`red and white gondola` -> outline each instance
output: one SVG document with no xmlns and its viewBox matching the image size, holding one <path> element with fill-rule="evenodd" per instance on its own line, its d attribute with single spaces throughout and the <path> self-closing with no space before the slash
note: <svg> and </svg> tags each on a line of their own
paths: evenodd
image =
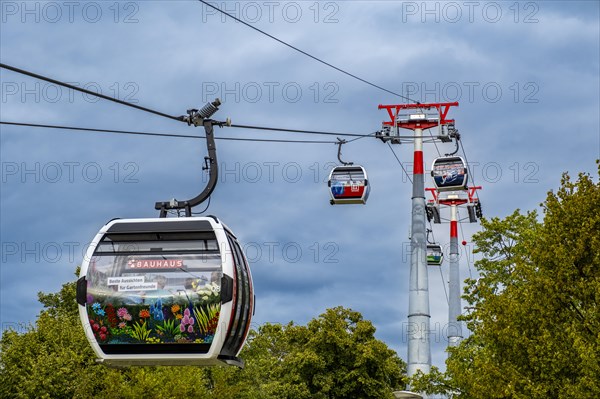
<svg viewBox="0 0 600 399">
<path fill-rule="evenodd" d="M 365 168 L 359 165 L 342 165 L 333 168 L 329 176 L 328 184 L 330 191 L 330 202 L 332 205 L 337 204 L 366 204 L 370 191 L 370 186 Z"/>
</svg>

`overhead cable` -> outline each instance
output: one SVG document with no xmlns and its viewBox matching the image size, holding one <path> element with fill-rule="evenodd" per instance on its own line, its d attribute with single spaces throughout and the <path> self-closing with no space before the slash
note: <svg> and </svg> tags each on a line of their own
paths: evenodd
<svg viewBox="0 0 600 399">
<path fill-rule="evenodd" d="M 404 167 L 404 166 L 397 155 L 390 143 L 388 141 L 388 146 L 392 152 L 394 156 L 404 172 L 404 173 L 408 179 L 411 183 L 412 185 L 412 180 L 411 178 Z"/>
<path fill-rule="evenodd" d="M 123 130 L 101 129 L 57 125 L 39 124 L 15 122 L 0 121 L 0 124 L 5 125 L 9 125 L 25 127 L 44 128 L 90 132 L 137 135 L 173 138 L 204 139 L 205 136 L 188 135 L 180 134 L 171 134 L 152 132 L 131 131 Z M 264 142 L 281 143 L 316 144 L 334 144 L 337 143 L 333 141 L 317 140 L 296 140 L 274 139 L 248 138 L 224 137 L 214 137 L 218 140 L 243 141 Z"/>
<path fill-rule="evenodd" d="M 467 166 L 468 172 L 471 177 L 471 181 L 473 182 L 473 186 L 477 186 L 475 182 L 474 175 L 471 168 L 465 152 L 464 147 L 462 143 L 462 140 L 459 140 L 459 142 L 463 155 L 465 162 Z M 479 199 L 478 191 L 476 190 L 475 190 L 475 195 L 479 201 Z"/>
<path fill-rule="evenodd" d="M 198 0 L 202 3 L 209 7 L 256 31 L 288 47 L 316 61 L 334 69 L 344 74 L 360 81 L 366 84 L 388 93 L 399 97 L 411 102 L 419 104 L 419 102 L 408 97 L 387 89 L 351 73 L 306 52 L 252 25 L 238 18 L 231 14 L 204 0 Z"/>
<path fill-rule="evenodd" d="M 345 133 L 333 132 L 317 131 L 309 130 L 293 129 L 273 127 L 256 126 L 248 125 L 231 124 L 229 127 L 236 128 L 240 128 L 257 130 L 274 131 L 309 134 L 327 135 L 336 136 L 347 136 L 361 138 L 371 136 L 373 135 L 373 133 L 369 134 Z"/>
<path fill-rule="evenodd" d="M 167 114 L 131 103 L 95 92 L 60 81 L 22 69 L 2 63 L 0 63 L 0 67 L 21 74 L 45 81 L 51 83 L 68 88 L 72 90 L 80 92 L 113 102 L 130 107 L 160 116 L 182 122 L 183 118 Z"/>
</svg>

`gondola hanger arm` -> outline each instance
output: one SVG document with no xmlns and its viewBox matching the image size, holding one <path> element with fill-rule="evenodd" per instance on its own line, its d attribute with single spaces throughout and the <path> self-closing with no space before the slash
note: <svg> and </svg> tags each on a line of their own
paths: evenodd
<svg viewBox="0 0 600 399">
<path fill-rule="evenodd" d="M 187 111 L 188 115 L 180 118 L 189 125 L 199 126 L 203 126 L 205 130 L 208 154 L 205 158 L 205 163 L 202 170 L 209 170 L 209 180 L 206 186 L 202 192 L 196 196 L 188 200 L 180 201 L 175 199 L 155 203 L 155 209 L 160 211 L 160 218 L 166 217 L 168 210 L 176 210 L 185 209 L 186 217 L 192 216 L 191 209 L 200 204 L 210 197 L 216 186 L 218 179 L 218 167 L 215 140 L 214 137 L 214 126 L 232 125 L 229 119 L 224 122 L 218 122 L 209 118 L 218 111 L 218 107 L 222 104 L 218 98 L 213 102 L 206 105 L 201 110 L 191 109 Z"/>
<path fill-rule="evenodd" d="M 454 124 L 450 124 L 448 125 L 449 131 L 450 129 L 449 134 L 450 138 L 454 138 L 455 140 L 455 149 L 453 152 L 444 154 L 446 157 L 455 155 L 459 150 L 460 133 L 458 131 L 454 126 Z"/>
<path fill-rule="evenodd" d="M 430 233 L 432 233 L 432 230 L 430 229 L 426 229 L 426 240 L 427 244 L 435 244 L 431 242 L 430 243 L 429 236 L 430 238 Z"/>
<path fill-rule="evenodd" d="M 338 158 L 339 162 L 343 164 L 345 166 L 353 165 L 353 162 L 346 162 L 341 159 L 341 149 L 343 144 L 347 143 L 348 142 L 344 139 L 340 139 L 339 137 L 337 138 L 338 142 L 336 143 L 338 146 Z"/>
</svg>

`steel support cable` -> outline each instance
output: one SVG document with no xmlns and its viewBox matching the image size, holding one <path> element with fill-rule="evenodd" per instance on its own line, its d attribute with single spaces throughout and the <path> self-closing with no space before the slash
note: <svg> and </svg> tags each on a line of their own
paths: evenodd
<svg viewBox="0 0 600 399">
<path fill-rule="evenodd" d="M 399 158 L 393 149 L 389 142 L 388 141 L 388 146 L 392 152 L 397 161 L 400 165 L 406 176 L 411 183 L 412 185 L 412 180 L 411 178 L 405 169 Z"/>
<path fill-rule="evenodd" d="M 433 144 L 434 143 L 437 153 L 438 153 L 438 157 L 441 157 L 441 154 L 434 137 L 431 131 L 431 129 L 427 129 L 429 130 L 429 134 L 432 139 Z"/>
<path fill-rule="evenodd" d="M 362 82 L 373 87 L 404 99 L 408 101 L 420 104 L 419 102 L 408 97 L 387 89 L 351 73 L 327 62 L 302 50 L 270 34 L 240 19 L 208 2 L 203 0 L 198 0 L 202 3 L 244 25 L 276 41 L 308 57 L 314 60 Z"/>
<path fill-rule="evenodd" d="M 248 129 L 257 130 L 272 131 L 285 132 L 307 134 L 325 135 L 336 136 L 341 136 L 354 137 L 356 139 L 348 140 L 348 144 L 349 143 L 355 140 L 371 136 L 375 138 L 378 132 L 371 133 L 367 134 L 334 132 L 318 131 L 310 130 L 296 129 L 273 127 L 258 126 L 248 125 L 232 124 L 226 127 Z M 407 139 L 412 139 L 415 137 L 407 135 L 405 136 L 398 136 L 396 137 Z"/>
<path fill-rule="evenodd" d="M 346 142 L 347 144 L 355 141 L 358 140 L 368 137 L 374 136 L 379 132 L 376 132 L 369 134 L 361 136 L 362 137 L 356 137 Z"/>
<path fill-rule="evenodd" d="M 41 75 L 2 63 L 0 63 L 0 67 L 21 74 L 45 81 L 77 91 L 103 99 L 140 110 L 163 117 L 181 122 L 183 121 L 182 117 L 179 117 L 167 114 L 148 108 L 136 105 L 131 103 L 98 93 L 63 82 Z"/>
<path fill-rule="evenodd" d="M 40 124 L 13 122 L 0 121 L 0 125 L 9 125 L 25 127 L 43 128 L 67 130 L 104 133 L 124 134 L 148 136 L 175 138 L 204 139 L 207 137 L 203 136 L 177 134 L 169 134 L 153 132 L 130 131 L 124 130 L 101 129 L 55 125 Z M 334 144 L 337 143 L 333 141 L 307 140 L 296 140 L 274 139 L 246 138 L 224 137 L 216 137 L 217 140 L 242 141 L 264 142 L 285 143 L 319 144 Z"/>
<path fill-rule="evenodd" d="M 442 265 L 440 265 L 439 268 L 445 295 L 448 306 L 449 304 L 449 298 L 447 290 L 445 283 L 446 280 L 445 279 L 442 270 Z M 428 221 L 432 238 L 433 239 L 433 243 L 436 243 L 435 236 L 434 237 L 433 227 L 431 223 L 431 221 Z"/>
<path fill-rule="evenodd" d="M 474 175 L 471 168 L 465 152 L 464 147 L 462 143 L 462 140 L 459 140 L 461 150 L 462 150 L 463 155 L 465 162 L 467 165 L 468 172 L 471 177 L 471 181 L 473 182 L 473 186 L 477 186 L 475 182 Z M 475 190 L 475 195 L 479 202 L 479 197 L 478 192 L 479 191 Z"/>
<path fill-rule="evenodd" d="M 15 67 L 0 62 L 0 67 L 18 73 L 55 84 L 90 95 L 130 107 L 180 122 L 184 121 L 182 116 L 178 117 L 140 106 L 121 100 L 72 85 L 67 83 Z M 259 130 L 272 131 L 325 135 L 346 136 L 361 138 L 373 135 L 373 133 L 369 134 L 360 134 L 333 132 L 329 132 L 305 130 L 258 126 L 231 124 L 229 127 Z M 412 138 L 412 136 L 403 136 L 400 138 Z M 192 137 L 201 137 L 199 136 L 189 136 Z"/>
<path fill-rule="evenodd" d="M 258 126 L 246 125 L 232 124 L 228 127 L 236 128 L 251 129 L 256 130 L 275 131 L 296 133 L 311 134 L 325 135 L 338 136 L 345 136 L 361 138 L 370 136 L 373 133 L 369 134 L 343 133 L 331 132 L 318 131 L 295 129 L 282 128 L 270 127 Z"/>
<path fill-rule="evenodd" d="M 465 259 L 466 257 L 468 267 L 470 279 L 473 279 L 472 271 L 471 269 L 471 265 L 467 251 L 466 247 L 464 245 L 465 249 L 464 247 Z M 463 230 L 462 223 L 463 222 L 459 222 L 460 229 L 462 241 L 464 241 L 466 242 Z M 459 220 L 460 218 L 459 210 L 457 208 L 457 214 Z"/>
</svg>

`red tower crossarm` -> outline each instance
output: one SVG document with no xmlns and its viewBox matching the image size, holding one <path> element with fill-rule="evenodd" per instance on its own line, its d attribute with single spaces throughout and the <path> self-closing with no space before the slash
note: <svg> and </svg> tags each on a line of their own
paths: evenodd
<svg viewBox="0 0 600 399">
<path fill-rule="evenodd" d="M 461 191 L 466 191 L 467 197 L 440 198 L 438 189 L 434 188 L 426 188 L 424 189 L 432 194 L 433 200 L 427 201 L 432 204 L 438 205 L 444 205 L 448 206 L 457 205 L 457 206 L 465 204 L 474 204 L 479 201 L 475 196 L 476 191 L 482 189 L 482 186 L 473 186 Z"/>
<path fill-rule="evenodd" d="M 405 129 L 414 130 L 415 128 L 428 129 L 440 125 L 445 125 L 450 123 L 454 123 L 454 119 L 447 119 L 447 117 L 450 107 L 459 105 L 459 102 L 449 102 L 445 103 L 427 103 L 407 104 L 385 105 L 379 105 L 377 109 L 386 109 L 391 120 L 383 122 L 384 125 L 389 126 L 396 126 L 396 122 L 396 118 L 400 110 L 417 109 L 430 109 L 434 108 L 438 111 L 439 117 L 439 121 L 422 121 L 424 120 L 414 121 L 408 120 L 399 122 L 397 126 Z"/>
<path fill-rule="evenodd" d="M 478 200 L 475 198 L 474 197 L 477 190 L 481 190 L 482 188 L 482 186 L 471 186 L 473 187 L 468 187 L 468 194 L 469 202 L 472 203 L 473 203 Z"/>
<path fill-rule="evenodd" d="M 437 205 L 438 195 L 438 190 L 435 188 L 425 188 L 425 190 L 430 192 L 432 194 L 433 198 L 433 200 L 429 200 L 429 202 L 436 203 Z"/>
</svg>

